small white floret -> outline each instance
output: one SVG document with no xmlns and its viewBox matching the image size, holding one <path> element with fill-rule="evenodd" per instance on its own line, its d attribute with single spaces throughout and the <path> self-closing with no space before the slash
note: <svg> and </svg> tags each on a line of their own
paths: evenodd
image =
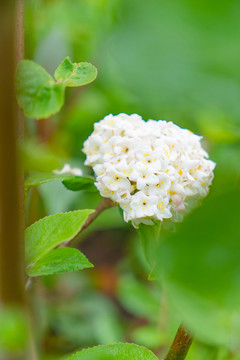
<svg viewBox="0 0 240 360">
<path fill-rule="evenodd" d="M 81 169 L 77 168 L 71 168 L 69 164 L 64 164 L 63 168 L 60 170 L 55 170 L 53 171 L 54 173 L 59 175 L 66 174 L 71 174 L 77 176 L 82 176 L 83 174 Z"/>
</svg>

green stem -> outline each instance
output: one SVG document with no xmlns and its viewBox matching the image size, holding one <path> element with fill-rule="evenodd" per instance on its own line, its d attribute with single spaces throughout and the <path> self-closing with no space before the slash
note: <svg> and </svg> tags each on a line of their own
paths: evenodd
<svg viewBox="0 0 240 360">
<path fill-rule="evenodd" d="M 193 338 L 191 334 L 181 325 L 180 326 L 175 337 L 173 342 L 170 348 L 168 353 L 164 359 L 165 360 L 184 360 L 186 357 L 193 340 Z"/>
</svg>

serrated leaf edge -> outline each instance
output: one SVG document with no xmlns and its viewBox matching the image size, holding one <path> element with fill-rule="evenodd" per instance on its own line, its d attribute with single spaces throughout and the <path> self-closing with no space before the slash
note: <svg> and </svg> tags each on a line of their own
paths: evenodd
<svg viewBox="0 0 240 360">
<path fill-rule="evenodd" d="M 110 344 L 104 345 L 99 345 L 83 349 L 73 354 L 68 358 L 65 359 L 67 360 L 71 360 L 72 357 L 78 354 L 85 352 L 89 350 L 95 349 L 100 347 L 102 348 L 106 348 L 110 346 L 119 345 L 133 345 L 138 348 L 142 349 L 147 350 L 158 360 L 158 359 L 154 353 L 152 351 L 145 347 L 141 345 L 138 345 L 134 343 L 125 343 L 119 342 L 117 343 Z"/>
<path fill-rule="evenodd" d="M 42 218 L 36 221 L 25 229 L 25 231 L 29 229 L 35 225 L 37 223 L 39 223 L 43 221 L 47 218 L 53 217 L 54 216 L 63 214 L 67 214 L 83 211 L 90 211 L 88 215 L 89 215 L 94 212 L 96 211 L 93 209 L 78 209 L 80 210 L 75 210 L 66 212 L 62 212 L 54 214 L 49 215 Z"/>
</svg>

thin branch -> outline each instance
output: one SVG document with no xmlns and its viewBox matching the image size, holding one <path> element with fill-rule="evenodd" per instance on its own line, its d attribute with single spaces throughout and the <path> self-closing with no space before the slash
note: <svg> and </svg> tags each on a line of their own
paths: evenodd
<svg viewBox="0 0 240 360">
<path fill-rule="evenodd" d="M 191 334 L 181 325 L 180 326 L 175 337 L 173 342 L 168 353 L 164 359 L 165 360 L 184 360 L 186 357 L 193 340 L 193 338 Z"/>
<path fill-rule="evenodd" d="M 94 213 L 90 214 L 82 227 L 78 233 L 71 239 L 59 245 L 59 248 L 67 247 L 73 240 L 77 238 L 79 234 L 91 224 L 103 211 L 116 205 L 113 201 L 107 198 L 102 198 L 101 202 L 99 204 L 96 209 Z M 32 279 L 33 278 L 29 277 L 25 285 L 25 289 L 27 292 L 30 288 L 32 283 Z"/>
<path fill-rule="evenodd" d="M 107 198 L 102 198 L 101 202 L 99 204 L 96 209 L 94 213 L 90 214 L 82 227 L 78 233 L 71 239 L 60 245 L 59 247 L 65 247 L 69 245 L 74 239 L 78 237 L 78 235 L 92 223 L 103 211 L 116 205 L 113 201 Z"/>
</svg>

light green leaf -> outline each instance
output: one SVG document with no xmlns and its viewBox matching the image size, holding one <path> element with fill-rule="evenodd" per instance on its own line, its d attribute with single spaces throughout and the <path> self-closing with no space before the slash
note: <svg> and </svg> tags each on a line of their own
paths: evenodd
<svg viewBox="0 0 240 360">
<path fill-rule="evenodd" d="M 46 72 L 41 66 L 34 62 L 29 60 L 23 60 L 18 63 L 16 74 L 16 82 L 17 100 L 19 105 L 23 110 L 25 115 L 32 118 L 39 119 L 47 118 L 56 113 L 60 110 L 64 102 L 64 85 L 61 83 L 56 83 L 49 73 Z"/>
<path fill-rule="evenodd" d="M 25 251 L 26 261 L 27 265 L 30 265 L 40 258 L 47 254 L 47 253 L 58 245 L 73 238 L 79 231 L 83 225 L 89 215 L 95 211 L 87 209 L 85 210 L 80 210 L 48 216 L 36 222 L 30 226 L 25 230 Z"/>
<path fill-rule="evenodd" d="M 63 185 L 68 189 L 72 191 L 80 191 L 84 190 L 93 192 L 97 191 L 97 189 L 94 184 L 95 180 L 93 177 L 83 176 L 72 176 L 63 180 Z"/>
<path fill-rule="evenodd" d="M 128 343 L 123 344 L 119 343 L 119 344 L 99 346 L 80 351 L 72 356 L 65 360 L 133 360 L 131 359 L 138 360 L 157 360 L 157 357 L 149 350 L 143 347 L 132 344 L 126 344 Z"/>
<path fill-rule="evenodd" d="M 63 82 L 65 86 L 72 87 L 73 87 L 79 86 L 87 84 L 91 82 L 96 79 L 97 73 L 97 69 L 91 64 L 86 62 L 76 63 L 72 63 L 69 57 L 68 57 L 64 59 L 64 60 L 55 71 L 55 79 L 60 82 Z"/>
<path fill-rule="evenodd" d="M 37 276 L 44 275 L 57 274 L 65 272 L 70 272 L 85 269 L 93 266 L 87 259 L 84 254 L 83 254 L 78 250 L 74 248 L 58 248 L 51 251 L 44 256 L 39 259 L 27 272 L 29 276 Z"/>
</svg>

